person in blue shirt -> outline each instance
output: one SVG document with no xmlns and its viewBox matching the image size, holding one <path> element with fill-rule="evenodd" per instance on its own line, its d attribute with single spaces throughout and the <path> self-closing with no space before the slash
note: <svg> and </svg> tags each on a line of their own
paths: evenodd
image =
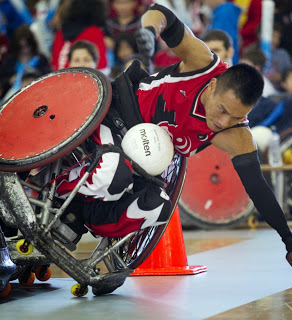
<svg viewBox="0 0 292 320">
<path fill-rule="evenodd" d="M 210 25 L 211 29 L 219 29 L 224 31 L 229 34 L 233 41 L 234 51 L 233 60 L 232 58 L 233 64 L 238 63 L 239 57 L 239 38 L 238 36 L 239 32 L 238 28 L 239 18 L 241 11 L 240 7 L 239 7 L 233 3 L 226 0 L 204 0 L 204 3 L 209 6 L 212 10 L 212 19 Z"/>
</svg>

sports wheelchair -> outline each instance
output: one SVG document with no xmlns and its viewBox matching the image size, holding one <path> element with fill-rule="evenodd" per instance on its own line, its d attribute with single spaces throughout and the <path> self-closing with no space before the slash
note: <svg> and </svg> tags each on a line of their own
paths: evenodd
<svg viewBox="0 0 292 320">
<path fill-rule="evenodd" d="M 77 229 L 70 226 L 79 219 L 68 209 L 73 202 L 80 187 L 94 169 L 103 153 L 108 152 L 124 153 L 120 148 L 112 145 L 104 145 L 89 153 L 86 147 L 86 140 L 110 113 L 110 120 L 114 122 L 121 133 L 134 124 L 130 120 L 123 126 L 123 119 L 118 112 L 119 108 L 112 108 L 120 95 L 120 102 L 137 103 L 133 99 L 134 86 L 128 74 L 124 72 L 118 82 L 111 83 L 100 71 L 84 68 L 70 68 L 46 74 L 22 89 L 3 104 L 0 108 L 0 217 L 3 233 L 0 227 L 0 295 L 7 296 L 11 289 L 9 281 L 17 279 L 24 284 L 32 283 L 35 276 L 41 281 L 50 278 L 50 264 L 54 263 L 78 283 L 70 290 L 76 296 L 82 296 L 86 294 L 90 285 L 94 295 L 101 295 L 110 293 L 123 284 L 125 279 L 151 254 L 168 224 L 147 228 L 127 235 L 121 238 L 96 237 L 97 246 L 89 257 L 84 259 L 75 259 L 72 254 L 82 235 Z M 150 176 L 128 157 L 135 171 L 146 179 L 163 185 L 171 199 L 172 203 L 169 220 L 177 204 L 184 180 L 186 168 L 186 159 L 176 154 L 167 170 L 159 177 Z M 86 173 L 65 201 L 59 203 L 55 196 L 56 180 L 62 173 L 61 167 L 67 166 L 68 170 L 85 162 L 89 163 Z M 103 261 L 108 271 L 102 274 L 96 265 Z M 126 89 L 120 92 L 124 84 Z M 37 167 L 39 172 L 33 174 Z M 16 235 L 11 231 L 16 229 Z"/>
</svg>

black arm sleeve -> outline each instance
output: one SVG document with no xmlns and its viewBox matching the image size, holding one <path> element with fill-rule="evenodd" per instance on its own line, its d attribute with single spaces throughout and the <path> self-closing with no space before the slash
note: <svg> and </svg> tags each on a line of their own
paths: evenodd
<svg viewBox="0 0 292 320">
<path fill-rule="evenodd" d="M 233 165 L 239 176 L 247 193 L 253 202 L 258 211 L 264 218 L 269 225 L 276 230 L 281 237 L 283 242 L 286 244 L 287 251 L 292 252 L 292 235 L 283 212 L 277 201 L 273 192 L 267 183 L 262 173 L 258 157 L 257 151 L 254 152 L 237 156 L 232 159 Z"/>
</svg>

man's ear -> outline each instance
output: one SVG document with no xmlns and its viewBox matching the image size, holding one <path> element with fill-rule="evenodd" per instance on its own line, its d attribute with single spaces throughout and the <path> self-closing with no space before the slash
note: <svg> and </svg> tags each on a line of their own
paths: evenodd
<svg viewBox="0 0 292 320">
<path fill-rule="evenodd" d="M 216 78 L 212 78 L 209 84 L 209 89 L 214 92 L 216 88 L 217 84 L 217 79 Z"/>
</svg>

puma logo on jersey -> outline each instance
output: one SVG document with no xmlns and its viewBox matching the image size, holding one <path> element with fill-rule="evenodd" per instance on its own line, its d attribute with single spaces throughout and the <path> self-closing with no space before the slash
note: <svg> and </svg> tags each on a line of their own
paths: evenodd
<svg viewBox="0 0 292 320">
<path fill-rule="evenodd" d="M 185 98 L 186 96 L 186 92 L 184 90 L 180 90 L 180 92 Z"/>
</svg>

